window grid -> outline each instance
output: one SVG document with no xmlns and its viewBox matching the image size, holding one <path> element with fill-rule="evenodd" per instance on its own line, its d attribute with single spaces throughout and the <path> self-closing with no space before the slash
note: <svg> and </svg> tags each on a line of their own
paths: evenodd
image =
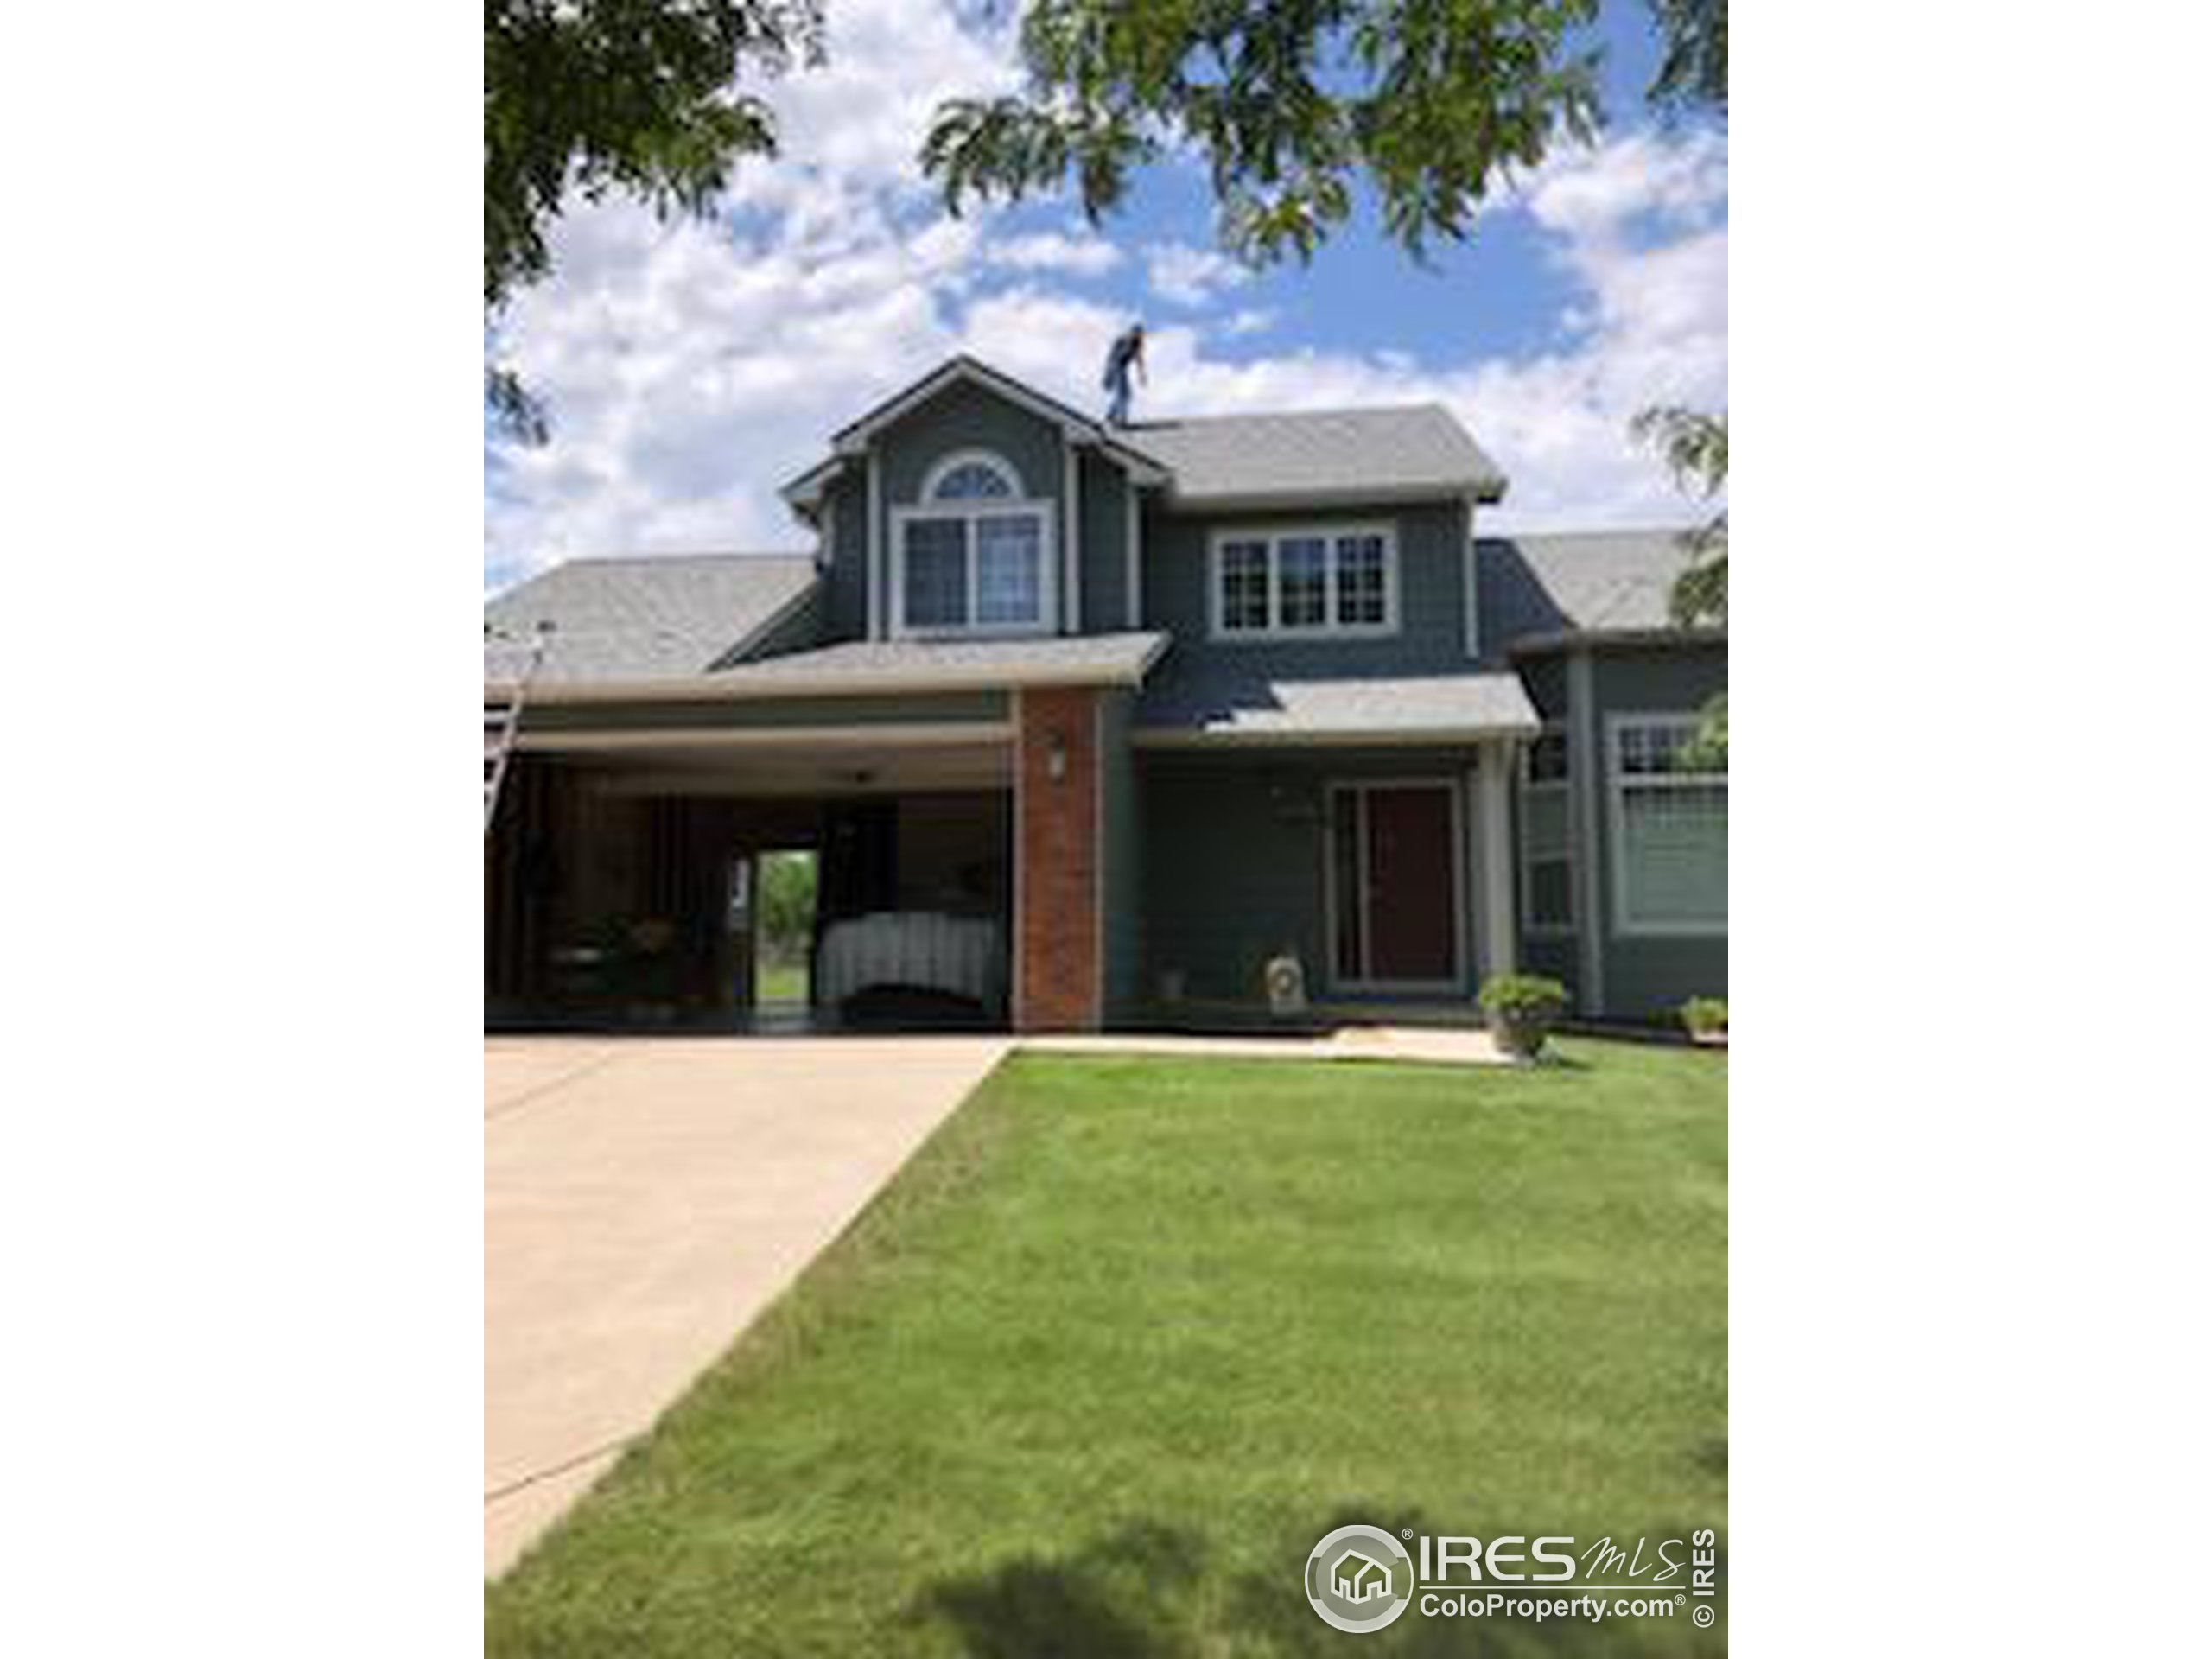
<svg viewBox="0 0 2212 1659">
<path fill-rule="evenodd" d="M 1380 635 L 1395 632 L 1395 544 L 1389 531 L 1364 528 L 1295 528 L 1225 535 L 1214 541 L 1211 572 L 1215 637 L 1322 639 Z"/>
</svg>

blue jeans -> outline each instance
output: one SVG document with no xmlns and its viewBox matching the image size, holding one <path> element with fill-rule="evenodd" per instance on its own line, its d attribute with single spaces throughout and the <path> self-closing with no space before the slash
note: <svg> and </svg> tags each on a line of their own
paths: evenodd
<svg viewBox="0 0 2212 1659">
<path fill-rule="evenodd" d="M 1106 416 L 1106 421 L 1110 426 L 1123 427 L 1128 423 L 1131 389 L 1128 380 L 1125 377 L 1114 387 Z"/>
</svg>

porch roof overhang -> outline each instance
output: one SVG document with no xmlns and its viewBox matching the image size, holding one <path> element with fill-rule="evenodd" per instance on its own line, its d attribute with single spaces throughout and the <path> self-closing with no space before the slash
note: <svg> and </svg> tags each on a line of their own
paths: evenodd
<svg viewBox="0 0 2212 1659">
<path fill-rule="evenodd" d="M 1509 671 L 1489 670 L 1441 675 L 1311 678 L 1270 676 L 1258 671 L 1200 676 L 1154 688 L 1141 707 L 1131 741 L 1142 748 L 1185 748 L 1446 745 L 1535 735 L 1541 723 L 1517 676 Z"/>
<path fill-rule="evenodd" d="M 783 698 L 831 698 L 1006 690 L 1044 687 L 1141 685 L 1169 643 L 1164 632 L 1124 632 L 1103 635 L 972 640 L 912 640 L 849 642 L 773 657 L 696 674 L 650 677 L 540 683 L 530 688 L 531 705 L 650 702 L 763 702 Z"/>
</svg>

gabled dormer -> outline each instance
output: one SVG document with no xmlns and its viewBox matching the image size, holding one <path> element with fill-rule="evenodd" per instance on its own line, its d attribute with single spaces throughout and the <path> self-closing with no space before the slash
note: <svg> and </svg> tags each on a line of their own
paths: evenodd
<svg viewBox="0 0 2212 1659">
<path fill-rule="evenodd" d="M 966 356 L 955 358 L 836 434 L 830 458 L 784 487 L 784 499 L 818 531 L 825 589 L 825 634 L 830 639 L 981 639 L 1118 632 L 1139 627 L 1141 492 L 1166 484 L 1166 472 L 1092 418 Z"/>
</svg>

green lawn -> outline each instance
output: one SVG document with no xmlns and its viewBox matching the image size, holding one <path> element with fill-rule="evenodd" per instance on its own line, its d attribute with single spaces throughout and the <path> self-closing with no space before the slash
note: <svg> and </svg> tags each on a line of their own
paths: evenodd
<svg viewBox="0 0 2212 1659">
<path fill-rule="evenodd" d="M 1351 1519 L 1433 1533 L 1676 1536 L 1726 1527 L 1726 1062 L 1703 1053 L 1572 1042 L 1567 1065 L 1516 1072 L 1389 1065 L 1020 1056 L 1001 1069 L 859 1221 L 575 1513 L 488 1594 L 487 1650 L 495 1655 L 1166 1655 L 1358 1653 L 1721 1653 L 1726 1628 L 1699 1632 L 1685 1617 L 1586 1624 L 1405 1616 L 1384 1633 L 1358 1640 L 1326 1629 L 1303 1599 L 1302 1564 L 1321 1534 Z"/>
<path fill-rule="evenodd" d="M 808 966 L 803 962 L 786 963 L 761 963 L 756 970 L 755 988 L 755 1003 L 804 1003 L 809 999 Z"/>
</svg>

